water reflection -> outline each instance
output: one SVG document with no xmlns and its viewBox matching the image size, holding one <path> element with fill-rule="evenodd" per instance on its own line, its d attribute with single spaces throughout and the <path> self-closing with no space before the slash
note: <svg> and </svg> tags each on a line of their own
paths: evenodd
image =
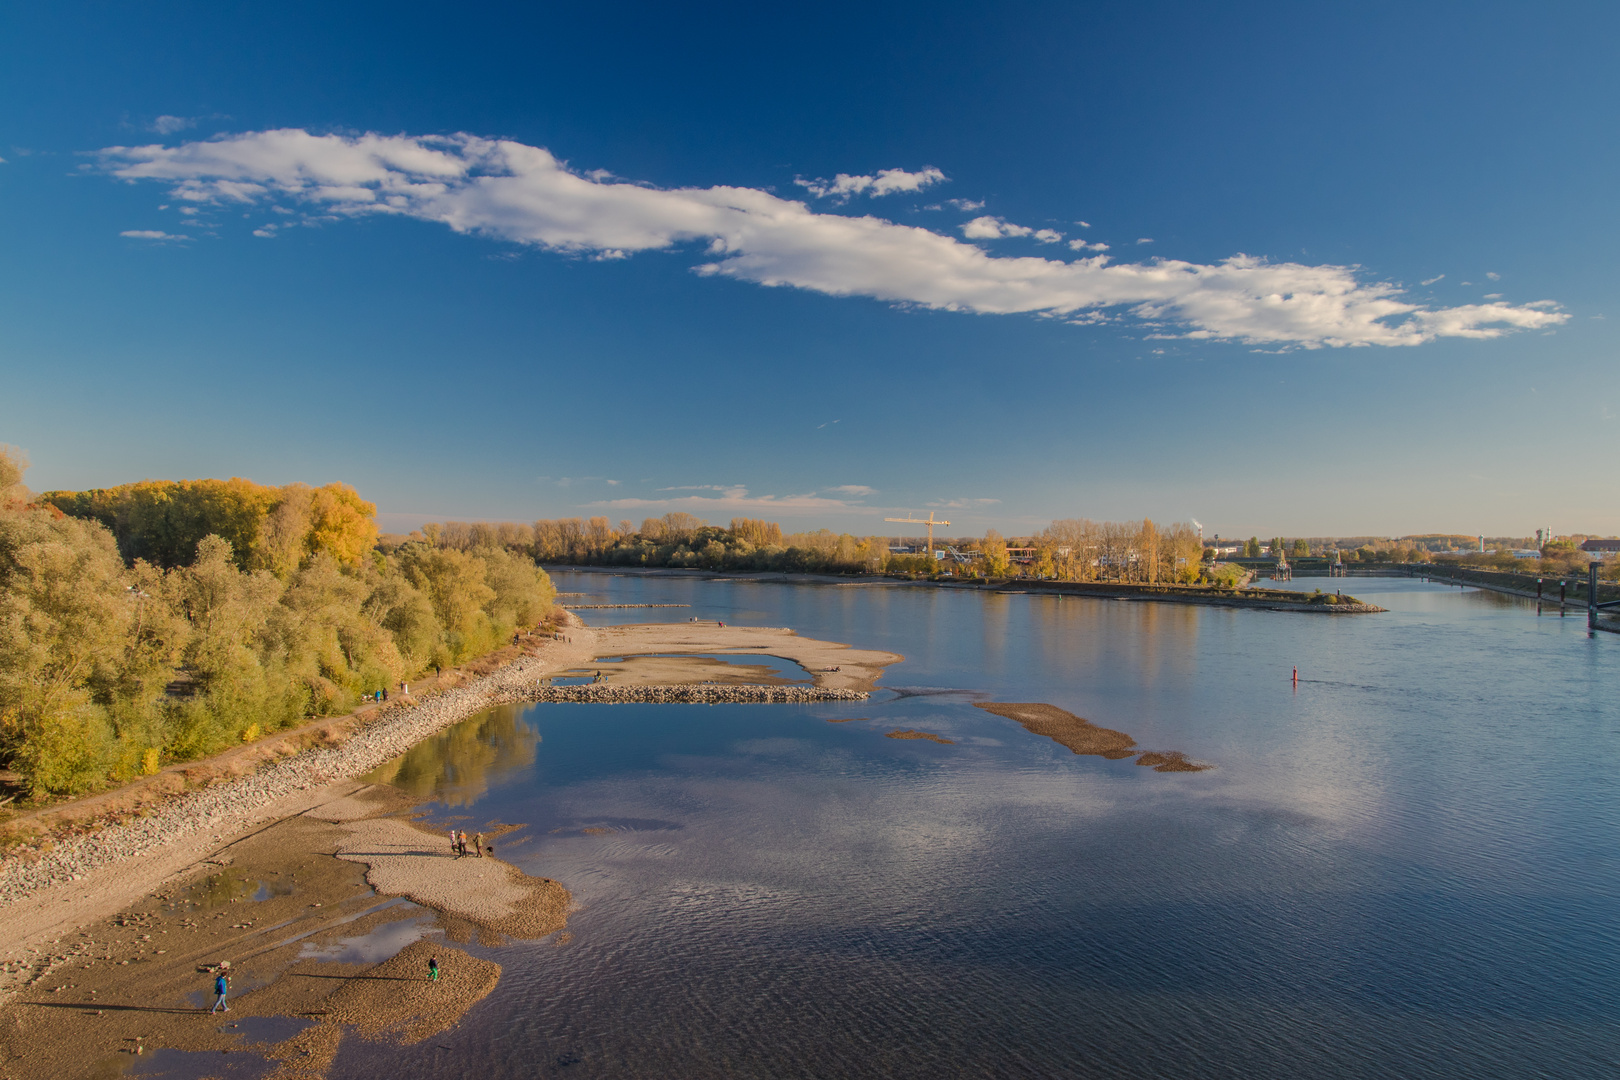
<svg viewBox="0 0 1620 1080">
<path fill-rule="evenodd" d="M 370 782 L 393 785 L 421 798 L 432 798 L 454 808 L 469 805 L 484 795 L 494 783 L 532 767 L 541 737 L 517 706 L 503 705 L 417 744 L 407 753 L 382 765 L 364 778 Z"/>
</svg>

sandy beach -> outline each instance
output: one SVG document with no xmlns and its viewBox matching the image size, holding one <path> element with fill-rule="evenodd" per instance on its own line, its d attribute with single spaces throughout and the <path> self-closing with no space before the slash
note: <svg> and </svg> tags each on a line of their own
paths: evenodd
<svg viewBox="0 0 1620 1080">
<path fill-rule="evenodd" d="M 432 734 L 501 702 L 541 699 L 559 675 L 587 670 L 604 700 L 655 700 L 674 687 L 741 695 L 734 700 L 794 700 L 783 693 L 863 698 L 898 655 L 799 637 L 790 630 L 689 622 L 591 629 L 575 618 L 557 638 L 528 642 L 493 671 L 448 680 L 449 687 L 371 718 L 339 718 L 315 745 L 258 756 L 251 771 L 199 771 L 212 781 L 68 835 L 48 836 L 0 864 L 0 1056 L 4 1075 L 22 1078 L 102 1075 L 158 1051 L 254 1052 L 277 1062 L 275 1077 L 319 1077 L 345 1037 L 416 1041 L 452 1025 L 497 984 L 500 968 L 448 943 L 565 937 L 570 896 L 564 883 L 530 876 L 496 857 L 456 857 L 445 834 L 427 832 L 413 820 L 414 800 L 397 789 L 355 780 Z M 233 985 L 230 1015 L 206 1016 L 213 977 L 228 963 Z M 429 955 L 440 960 L 441 981 L 426 979 Z M 73 807 L 59 807 L 54 820 L 75 822 Z M 750 656 L 779 658 L 789 664 L 746 663 Z M 481 826 L 489 838 L 507 826 L 492 821 Z M 94 805 L 119 806 L 115 792 Z"/>
</svg>

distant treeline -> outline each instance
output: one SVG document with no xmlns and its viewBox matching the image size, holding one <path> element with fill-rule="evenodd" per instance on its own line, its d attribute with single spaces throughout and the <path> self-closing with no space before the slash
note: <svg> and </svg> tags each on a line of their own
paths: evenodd
<svg viewBox="0 0 1620 1080">
<path fill-rule="evenodd" d="M 71 794 L 198 757 L 312 717 L 344 711 L 372 692 L 492 650 L 550 615 L 555 590 L 531 558 L 494 543 L 457 548 L 423 541 L 376 547 L 375 507 L 343 485 L 265 487 L 242 480 L 144 483 L 82 493 L 53 492 L 35 499 L 21 485 L 23 464 L 18 455 L 0 447 L 0 760 L 18 773 L 34 798 Z"/>
<path fill-rule="evenodd" d="M 1149 520 L 1115 523 L 1074 519 L 1057 521 L 1037 535 L 1010 541 L 993 530 L 978 538 L 938 541 L 971 560 L 965 565 L 914 551 L 892 552 L 890 537 L 841 534 L 825 530 L 785 535 L 777 523 L 736 517 L 725 527 L 714 526 L 688 513 L 672 513 L 635 524 L 625 519 L 615 526 L 608 518 L 540 520 L 532 524 L 455 522 L 429 525 L 410 537 L 384 537 L 383 546 L 413 539 L 457 550 L 498 544 L 547 564 L 696 568 L 726 571 L 777 571 L 839 574 L 952 572 L 997 577 L 1024 574 L 1079 581 L 1197 582 L 1207 571 L 1196 532 L 1187 524 L 1160 526 Z"/>
<path fill-rule="evenodd" d="M 920 570 L 933 565 L 921 555 L 907 559 L 890 556 L 887 538 L 834 533 L 828 530 L 785 535 L 777 523 L 737 517 L 725 528 L 713 526 L 688 513 L 672 513 L 644 520 L 638 529 L 627 519 L 615 526 L 606 518 L 543 520 L 527 525 L 488 522 L 430 524 L 408 537 L 383 537 L 383 547 L 415 540 L 458 551 L 495 544 L 543 563 L 583 565 L 660 567 L 832 573 L 869 573 L 893 565 Z"/>
</svg>

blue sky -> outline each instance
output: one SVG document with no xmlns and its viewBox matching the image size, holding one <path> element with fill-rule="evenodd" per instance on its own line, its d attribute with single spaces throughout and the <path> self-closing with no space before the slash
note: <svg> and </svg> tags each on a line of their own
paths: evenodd
<svg viewBox="0 0 1620 1080">
<path fill-rule="evenodd" d="M 386 528 L 440 518 L 641 517 L 674 509 L 875 533 L 898 510 L 949 515 L 957 532 L 1027 532 L 1056 517 L 1196 519 L 1224 535 L 1620 530 L 1614 319 L 1617 152 L 1612 5 L 883 5 L 761 12 L 759 5 L 486 6 L 471 12 L 437 5 L 148 5 L 137 11 L 68 3 L 7 9 L 0 145 L 0 439 L 30 452 L 34 488 L 102 486 L 149 477 L 246 476 L 264 483 L 348 481 L 379 503 Z"/>
</svg>

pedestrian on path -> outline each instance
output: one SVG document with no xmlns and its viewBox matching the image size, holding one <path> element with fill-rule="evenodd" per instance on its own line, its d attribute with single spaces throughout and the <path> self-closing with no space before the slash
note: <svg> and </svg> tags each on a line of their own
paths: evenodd
<svg viewBox="0 0 1620 1080">
<path fill-rule="evenodd" d="M 456 828 L 449 831 L 451 849 L 453 854 L 457 853 L 458 849 L 458 837 Z"/>
<path fill-rule="evenodd" d="M 429 981 L 438 981 L 440 972 L 439 963 L 436 956 L 429 959 L 428 965 Z"/>
<path fill-rule="evenodd" d="M 214 990 L 216 994 L 216 1001 L 210 1011 L 211 1014 L 222 1010 L 229 1011 L 229 1007 L 227 1003 L 227 996 L 229 988 L 229 979 L 228 972 L 222 968 L 215 977 Z"/>
<path fill-rule="evenodd" d="M 483 840 L 481 832 L 474 835 L 474 848 L 479 858 L 483 858 Z"/>
</svg>

